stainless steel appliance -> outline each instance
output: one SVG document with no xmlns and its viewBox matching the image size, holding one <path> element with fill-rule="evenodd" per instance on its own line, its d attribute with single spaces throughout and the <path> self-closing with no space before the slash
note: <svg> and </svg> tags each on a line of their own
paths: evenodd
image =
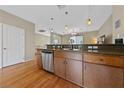
<svg viewBox="0 0 124 93">
<path fill-rule="evenodd" d="M 51 50 L 44 49 L 46 50 L 42 50 L 42 59 L 43 69 L 45 70 L 53 73 L 54 72 L 53 65 L 53 51 Z"/>
</svg>

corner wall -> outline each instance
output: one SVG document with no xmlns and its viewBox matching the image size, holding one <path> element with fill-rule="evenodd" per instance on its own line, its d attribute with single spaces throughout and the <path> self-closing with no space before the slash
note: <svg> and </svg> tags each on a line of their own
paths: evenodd
<svg viewBox="0 0 124 93">
<path fill-rule="evenodd" d="M 96 37 L 99 37 L 103 35 L 107 36 L 106 37 L 105 42 L 107 44 L 112 44 L 112 29 L 113 31 L 112 27 L 113 29 L 112 22 L 112 14 L 107 20 L 98 31 L 98 36 Z"/>
<path fill-rule="evenodd" d="M 43 48 L 44 49 L 46 44 L 50 44 L 50 37 L 48 36 L 43 35 L 39 34 L 35 34 L 35 47 L 38 48 Z"/>
</svg>

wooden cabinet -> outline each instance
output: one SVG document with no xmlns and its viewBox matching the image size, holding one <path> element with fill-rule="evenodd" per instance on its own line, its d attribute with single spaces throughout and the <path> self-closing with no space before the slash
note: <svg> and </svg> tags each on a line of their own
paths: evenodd
<svg viewBox="0 0 124 93">
<path fill-rule="evenodd" d="M 107 65 L 119 67 L 124 67 L 123 63 L 124 64 L 123 56 L 110 55 L 106 55 L 94 54 L 84 54 L 84 58 L 85 62 L 87 62 L 99 64 Z"/>
<path fill-rule="evenodd" d="M 62 55 L 61 53 L 60 55 L 61 51 L 55 51 L 54 60 L 54 64 L 55 74 L 58 76 L 63 78 L 80 86 L 96 88 L 119 88 L 124 87 L 124 58 L 123 56 L 109 55 L 98 54 L 88 53 L 84 53 L 82 58 L 81 56 L 82 54 L 77 52 L 77 56 L 76 53 L 70 52 L 66 52 L 62 51 Z M 82 59 L 83 57 L 83 61 Z"/>
<path fill-rule="evenodd" d="M 60 53 L 61 53 L 61 52 L 55 51 L 54 54 L 54 69 L 55 75 L 56 75 L 67 80 L 76 84 L 80 86 L 82 86 L 82 82 L 83 84 L 82 79 L 83 81 L 82 77 L 83 73 L 82 71 L 83 71 L 82 67 L 83 67 L 81 54 L 77 54 L 79 53 L 76 54 L 81 56 L 79 56 L 79 60 L 77 56 L 73 56 L 76 55 L 75 53 L 71 52 L 64 52 L 62 51 L 62 53 L 62 54 L 58 54 Z"/>
<path fill-rule="evenodd" d="M 41 49 L 37 49 L 37 52 L 35 54 L 35 60 L 37 65 L 39 69 L 43 69 L 42 60 L 41 53 Z"/>
<path fill-rule="evenodd" d="M 82 67 L 82 61 L 73 60 L 71 59 L 67 59 L 66 62 L 66 79 L 78 85 L 82 86 L 82 72 L 83 68 L 82 70 L 83 65 Z"/>
<path fill-rule="evenodd" d="M 112 67 L 101 65 L 95 64 L 85 63 L 84 66 L 85 66 L 84 75 L 84 86 L 87 87 L 93 87 L 91 88 L 95 87 L 98 88 L 100 87 L 105 88 L 120 87 L 120 88 L 123 87 L 123 69 L 119 68 Z"/>
<path fill-rule="evenodd" d="M 55 75 L 56 75 L 60 77 L 65 79 L 65 58 L 58 58 L 60 57 L 56 58 L 58 57 L 54 57 L 54 71 Z"/>
<path fill-rule="evenodd" d="M 57 50 L 55 51 L 54 52 L 54 57 L 67 58 L 71 59 L 80 60 L 82 61 L 82 53 L 80 52 L 66 51 L 61 50 Z"/>
<path fill-rule="evenodd" d="M 110 88 L 117 87 L 115 88 L 119 87 L 118 88 L 124 87 L 123 85 L 124 85 L 123 67 L 123 57 L 118 56 L 102 55 L 94 54 L 96 55 L 92 54 L 88 54 L 84 55 L 84 62 L 85 60 L 84 67 L 84 86 L 87 87 L 93 87 L 100 88 L 98 87 L 106 88 Z M 102 57 L 102 61 L 101 59 Z"/>
</svg>

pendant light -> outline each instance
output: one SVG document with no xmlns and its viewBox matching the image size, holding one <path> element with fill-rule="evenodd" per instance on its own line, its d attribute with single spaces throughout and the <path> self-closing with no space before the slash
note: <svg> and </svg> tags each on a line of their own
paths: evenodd
<svg viewBox="0 0 124 93">
<path fill-rule="evenodd" d="M 87 20 L 87 25 L 90 26 L 92 24 L 92 20 L 93 19 L 89 18 Z"/>
<path fill-rule="evenodd" d="M 64 28 L 66 32 L 69 30 L 67 23 Z M 68 11 L 65 11 L 65 16 L 67 16 L 68 15 Z"/>
<path fill-rule="evenodd" d="M 65 25 L 65 30 L 68 30 L 68 25 Z"/>
<path fill-rule="evenodd" d="M 93 21 L 91 18 L 90 14 L 91 12 L 91 8 L 92 7 L 88 6 L 88 19 L 85 21 L 87 21 L 87 25 L 90 26 L 92 25 Z"/>
<path fill-rule="evenodd" d="M 52 24 L 54 24 L 53 20 L 54 22 L 54 18 L 51 17 L 50 20 L 50 27 L 49 28 L 50 32 L 54 32 L 54 25 Z"/>
</svg>

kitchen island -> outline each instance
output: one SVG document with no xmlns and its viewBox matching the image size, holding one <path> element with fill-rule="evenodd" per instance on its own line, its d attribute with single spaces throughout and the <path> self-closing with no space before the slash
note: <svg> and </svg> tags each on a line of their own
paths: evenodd
<svg viewBox="0 0 124 93">
<path fill-rule="evenodd" d="M 53 48 L 48 47 L 46 50 L 50 50 L 54 51 L 54 74 L 60 77 L 78 85 L 82 87 L 101 87 L 105 88 L 110 87 L 124 87 L 124 51 L 123 53 L 124 46 L 122 45 L 84 45 L 79 47 L 78 45 L 73 46 L 74 50 L 70 45 L 68 47 L 66 44 L 66 48 L 64 48 L 59 45 L 59 48 L 61 49 L 54 48 L 56 47 L 55 44 Z M 67 49 L 67 48 L 71 48 L 72 49 Z M 51 46 L 53 46 L 52 44 Z M 78 48 L 80 49 L 77 49 Z"/>
</svg>

